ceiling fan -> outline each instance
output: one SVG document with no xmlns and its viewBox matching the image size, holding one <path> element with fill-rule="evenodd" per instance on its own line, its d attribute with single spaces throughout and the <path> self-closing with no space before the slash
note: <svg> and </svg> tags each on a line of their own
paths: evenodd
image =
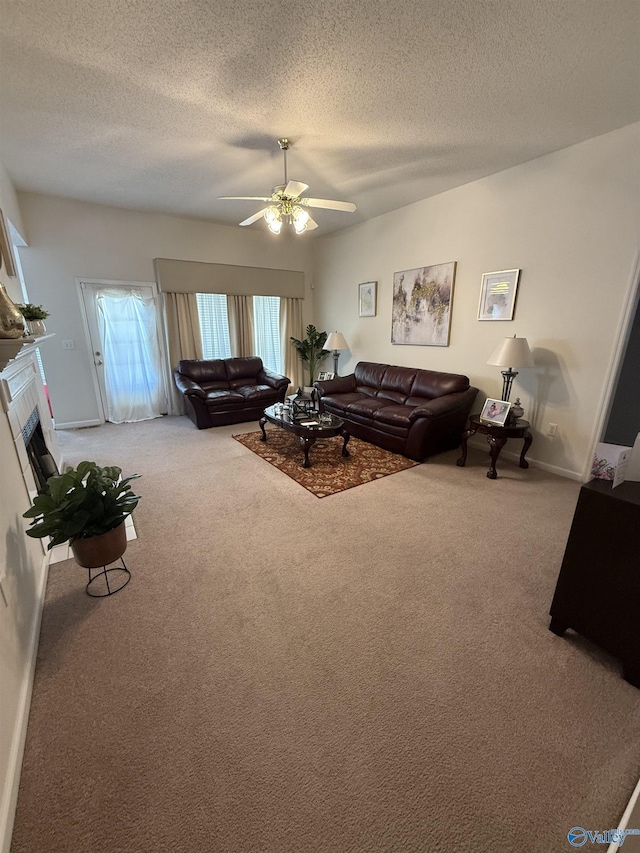
<svg viewBox="0 0 640 853">
<path fill-rule="evenodd" d="M 350 212 L 354 212 L 357 208 L 356 203 L 314 198 L 303 198 L 302 194 L 309 188 L 307 184 L 288 179 L 286 153 L 290 146 L 290 142 L 286 137 L 277 141 L 284 155 L 284 184 L 274 187 L 270 197 L 219 197 L 220 200 L 250 200 L 268 203 L 266 207 L 239 223 L 242 226 L 248 226 L 263 217 L 271 231 L 276 234 L 280 233 L 283 222 L 292 225 L 297 234 L 317 228 L 318 224 L 313 220 L 305 208 L 320 208 Z"/>
</svg>

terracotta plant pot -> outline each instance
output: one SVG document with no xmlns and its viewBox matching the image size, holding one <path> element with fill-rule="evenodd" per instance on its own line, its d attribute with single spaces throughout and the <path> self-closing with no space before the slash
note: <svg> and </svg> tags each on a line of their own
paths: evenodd
<svg viewBox="0 0 640 853">
<path fill-rule="evenodd" d="M 127 544 L 125 524 L 123 522 L 115 528 L 103 534 L 93 537 L 76 539 L 70 544 L 76 562 L 81 566 L 87 568 L 97 568 L 106 566 L 120 558 L 126 550 Z"/>
</svg>

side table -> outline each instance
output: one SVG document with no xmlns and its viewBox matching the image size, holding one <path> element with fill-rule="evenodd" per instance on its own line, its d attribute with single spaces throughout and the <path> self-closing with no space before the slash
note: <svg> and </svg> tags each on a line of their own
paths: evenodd
<svg viewBox="0 0 640 853">
<path fill-rule="evenodd" d="M 518 419 L 515 423 L 503 426 L 488 424 L 480 420 L 480 414 L 470 415 L 468 429 L 462 434 L 461 443 L 462 455 L 457 461 L 457 466 L 464 467 L 467 457 L 467 445 L 468 439 L 477 433 L 486 435 L 490 450 L 491 464 L 486 476 L 491 479 L 497 479 L 496 464 L 501 451 L 509 438 L 519 438 L 524 440 L 524 445 L 520 456 L 519 467 L 526 469 L 530 464 L 526 461 L 525 456 L 532 443 L 533 439 L 530 430 L 530 423 L 523 419 Z"/>
</svg>

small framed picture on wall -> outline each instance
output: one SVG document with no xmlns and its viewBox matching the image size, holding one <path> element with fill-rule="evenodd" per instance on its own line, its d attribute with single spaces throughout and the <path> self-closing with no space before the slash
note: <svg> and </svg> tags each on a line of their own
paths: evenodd
<svg viewBox="0 0 640 853">
<path fill-rule="evenodd" d="M 377 282 L 373 281 L 359 284 L 359 317 L 369 317 L 376 316 Z"/>
<path fill-rule="evenodd" d="M 520 270 L 514 269 L 483 274 L 478 314 L 478 320 L 511 321 L 513 317 Z"/>
</svg>

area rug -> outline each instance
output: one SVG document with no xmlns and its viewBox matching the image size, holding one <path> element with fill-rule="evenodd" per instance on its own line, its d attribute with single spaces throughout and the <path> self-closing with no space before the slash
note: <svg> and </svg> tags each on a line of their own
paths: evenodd
<svg viewBox="0 0 640 853">
<path fill-rule="evenodd" d="M 278 429 L 272 429 L 267 432 L 268 442 L 261 441 L 261 432 L 256 432 L 234 435 L 235 439 L 294 480 L 316 496 L 322 498 L 384 477 L 412 467 L 418 463 L 355 438 L 351 438 L 348 445 L 349 457 L 341 456 L 343 439 L 339 437 L 318 440 L 312 447 L 309 453 L 311 468 L 302 468 L 303 452 L 297 437 Z"/>
</svg>

